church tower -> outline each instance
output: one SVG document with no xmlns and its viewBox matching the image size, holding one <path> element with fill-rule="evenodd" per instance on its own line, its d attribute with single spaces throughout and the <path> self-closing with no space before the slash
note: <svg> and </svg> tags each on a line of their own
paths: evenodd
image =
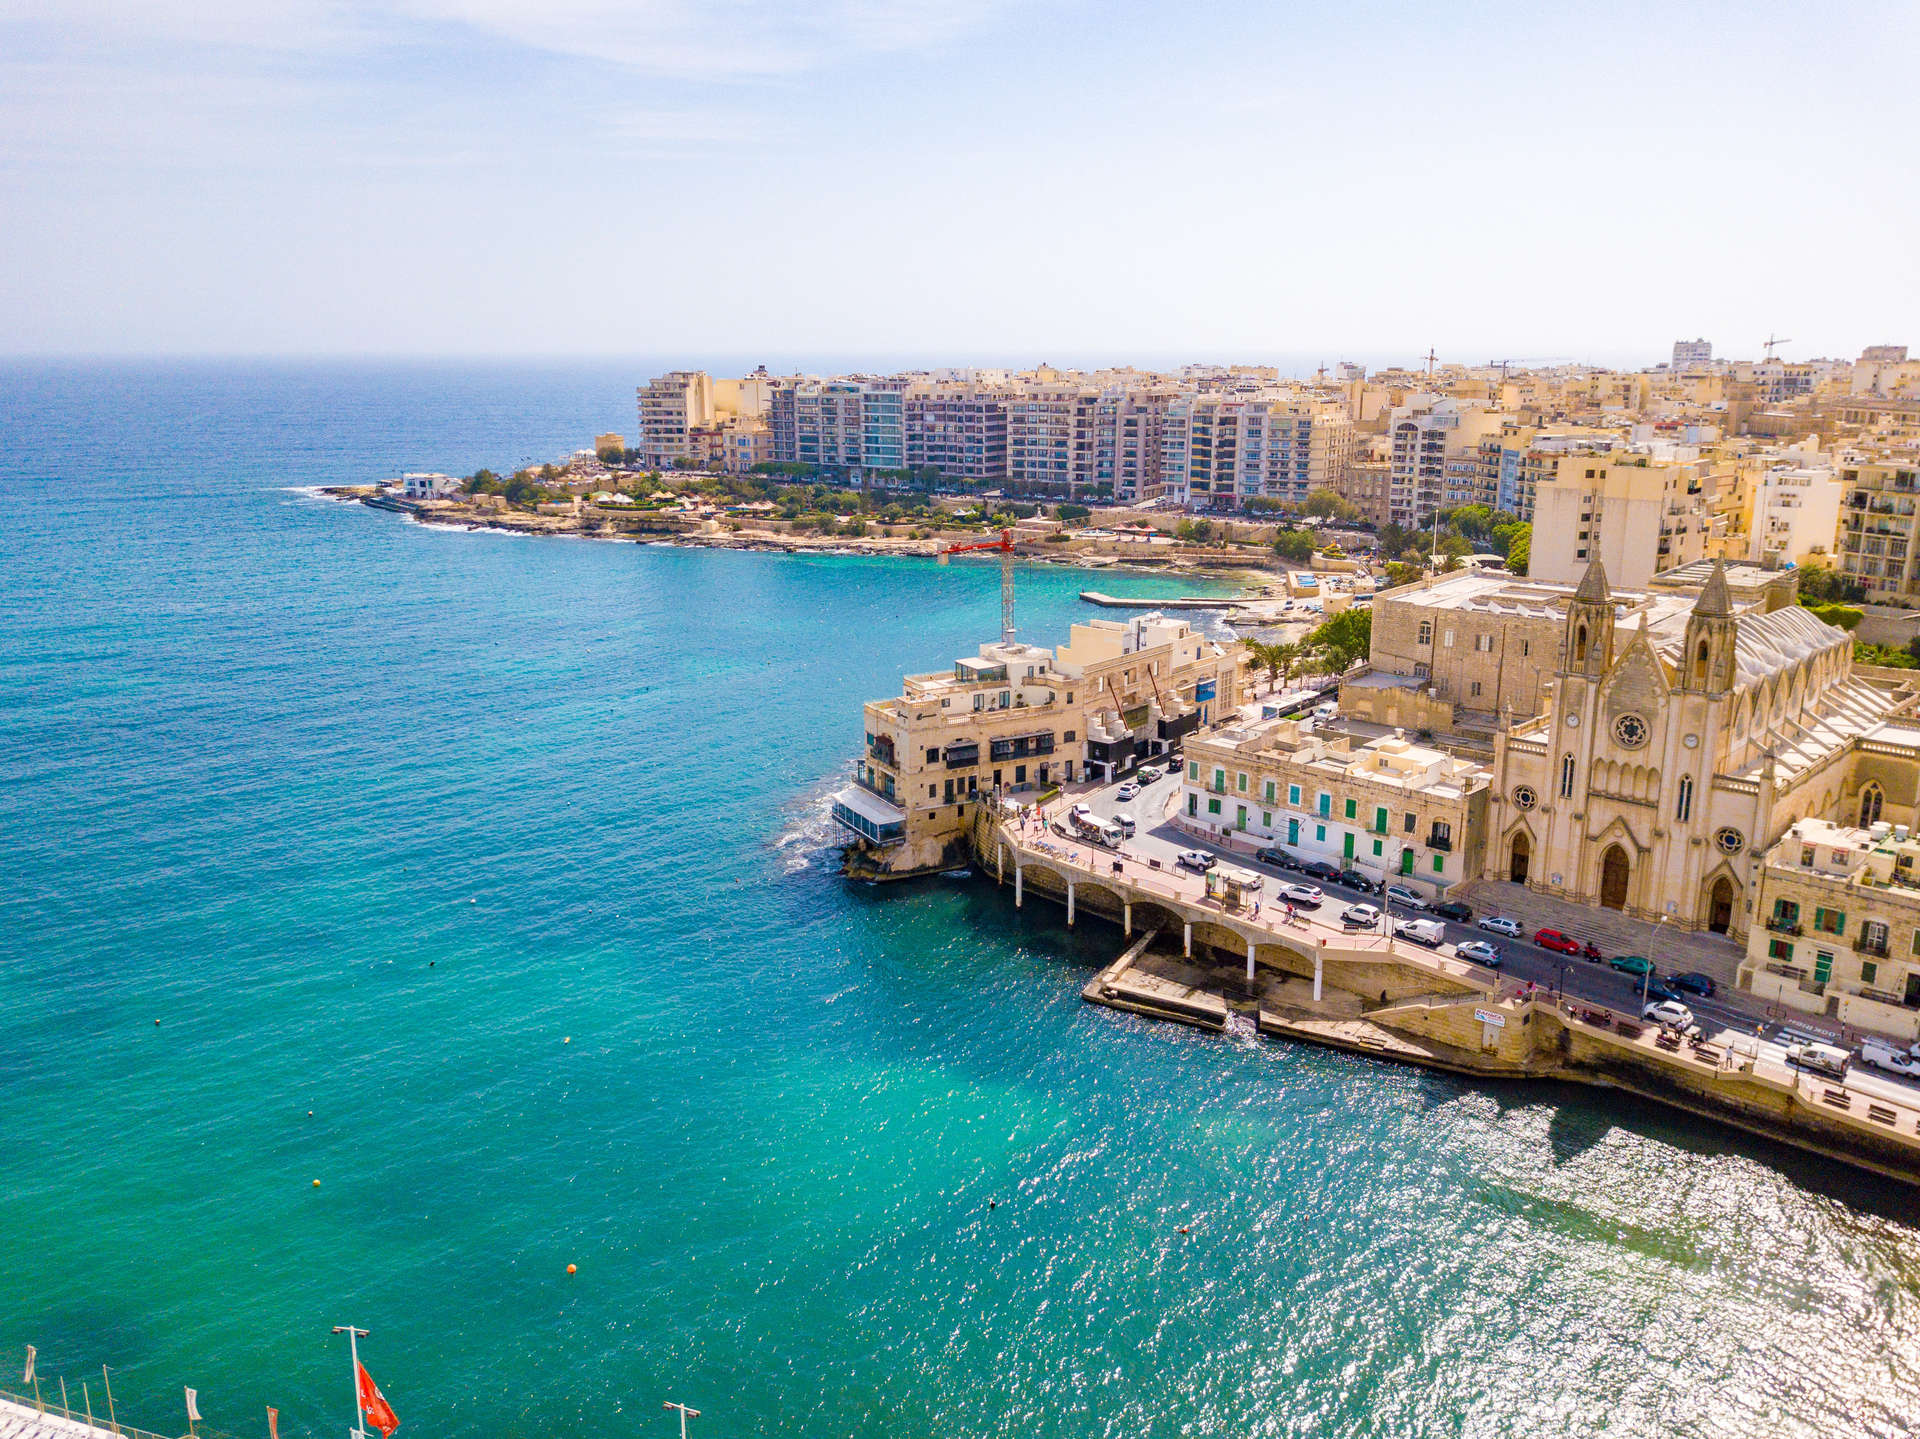
<svg viewBox="0 0 1920 1439">
<path fill-rule="evenodd" d="M 1682 690 L 1692 693 L 1721 695 L 1733 687 L 1736 669 L 1735 660 L 1737 625 L 1722 560 L 1716 560 L 1709 578 L 1699 596 L 1688 619 L 1683 650 Z"/>
<path fill-rule="evenodd" d="M 1598 679 L 1608 672 L 1613 660 L 1614 607 L 1606 574 L 1598 558 L 1592 560 L 1569 604 L 1564 652 L 1563 673 Z"/>
</svg>

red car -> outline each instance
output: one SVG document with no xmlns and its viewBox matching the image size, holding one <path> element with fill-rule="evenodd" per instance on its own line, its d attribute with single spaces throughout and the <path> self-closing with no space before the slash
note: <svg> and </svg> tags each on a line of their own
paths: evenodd
<svg viewBox="0 0 1920 1439">
<path fill-rule="evenodd" d="M 1583 946 L 1577 941 L 1557 930 L 1543 928 L 1536 931 L 1533 937 L 1533 943 L 1548 950 L 1564 954 L 1579 954 Z"/>
</svg>

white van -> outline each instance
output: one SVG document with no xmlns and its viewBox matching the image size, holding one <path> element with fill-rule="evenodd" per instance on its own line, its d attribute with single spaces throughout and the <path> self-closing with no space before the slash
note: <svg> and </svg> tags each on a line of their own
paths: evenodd
<svg viewBox="0 0 1920 1439">
<path fill-rule="evenodd" d="M 1133 838 L 1136 832 L 1136 820 L 1132 815 L 1124 813 L 1116 813 L 1112 818 L 1112 823 L 1117 826 L 1124 838 Z"/>
<path fill-rule="evenodd" d="M 1118 848 L 1126 836 L 1119 822 L 1109 820 L 1100 827 L 1098 836 L 1101 842 L 1111 848 Z"/>
<path fill-rule="evenodd" d="M 1837 1080 L 1844 1080 L 1853 1056 L 1849 1052 L 1827 1044 L 1810 1042 L 1790 1046 L 1787 1050 L 1787 1061 L 1796 1067 Z"/>
<path fill-rule="evenodd" d="M 1898 1047 L 1879 1040 L 1869 1039 L 1862 1044 L 1860 1054 L 1862 1062 L 1889 1073 L 1906 1076 L 1920 1075 L 1920 1045 Z"/>
</svg>

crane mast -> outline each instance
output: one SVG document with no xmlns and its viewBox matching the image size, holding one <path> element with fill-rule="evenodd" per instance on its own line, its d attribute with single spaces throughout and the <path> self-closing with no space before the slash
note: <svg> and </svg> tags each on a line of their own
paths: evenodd
<svg viewBox="0 0 1920 1439">
<path fill-rule="evenodd" d="M 1011 528 L 1002 530 L 998 540 L 950 546 L 939 553 L 938 562 L 945 565 L 953 554 L 982 551 L 997 551 L 1000 557 L 1002 624 L 1002 643 L 1013 644 L 1015 635 L 1014 616 L 1014 545 Z"/>
</svg>

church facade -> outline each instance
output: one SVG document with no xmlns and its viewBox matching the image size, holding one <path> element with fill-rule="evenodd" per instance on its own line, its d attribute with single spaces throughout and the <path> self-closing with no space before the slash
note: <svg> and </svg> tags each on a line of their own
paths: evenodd
<svg viewBox="0 0 1920 1439">
<path fill-rule="evenodd" d="M 1568 601 L 1557 671 L 1541 681 L 1538 713 L 1497 732 L 1485 875 L 1560 897 L 1686 928 L 1745 937 L 1761 855 L 1800 817 L 1912 823 L 1920 784 L 1920 729 L 1909 717 L 1920 694 L 1889 671 L 1856 672 L 1849 634 L 1774 596 L 1743 606 L 1737 603 L 1717 562 L 1693 602 L 1626 629 L 1600 563 L 1594 562 Z"/>
</svg>

